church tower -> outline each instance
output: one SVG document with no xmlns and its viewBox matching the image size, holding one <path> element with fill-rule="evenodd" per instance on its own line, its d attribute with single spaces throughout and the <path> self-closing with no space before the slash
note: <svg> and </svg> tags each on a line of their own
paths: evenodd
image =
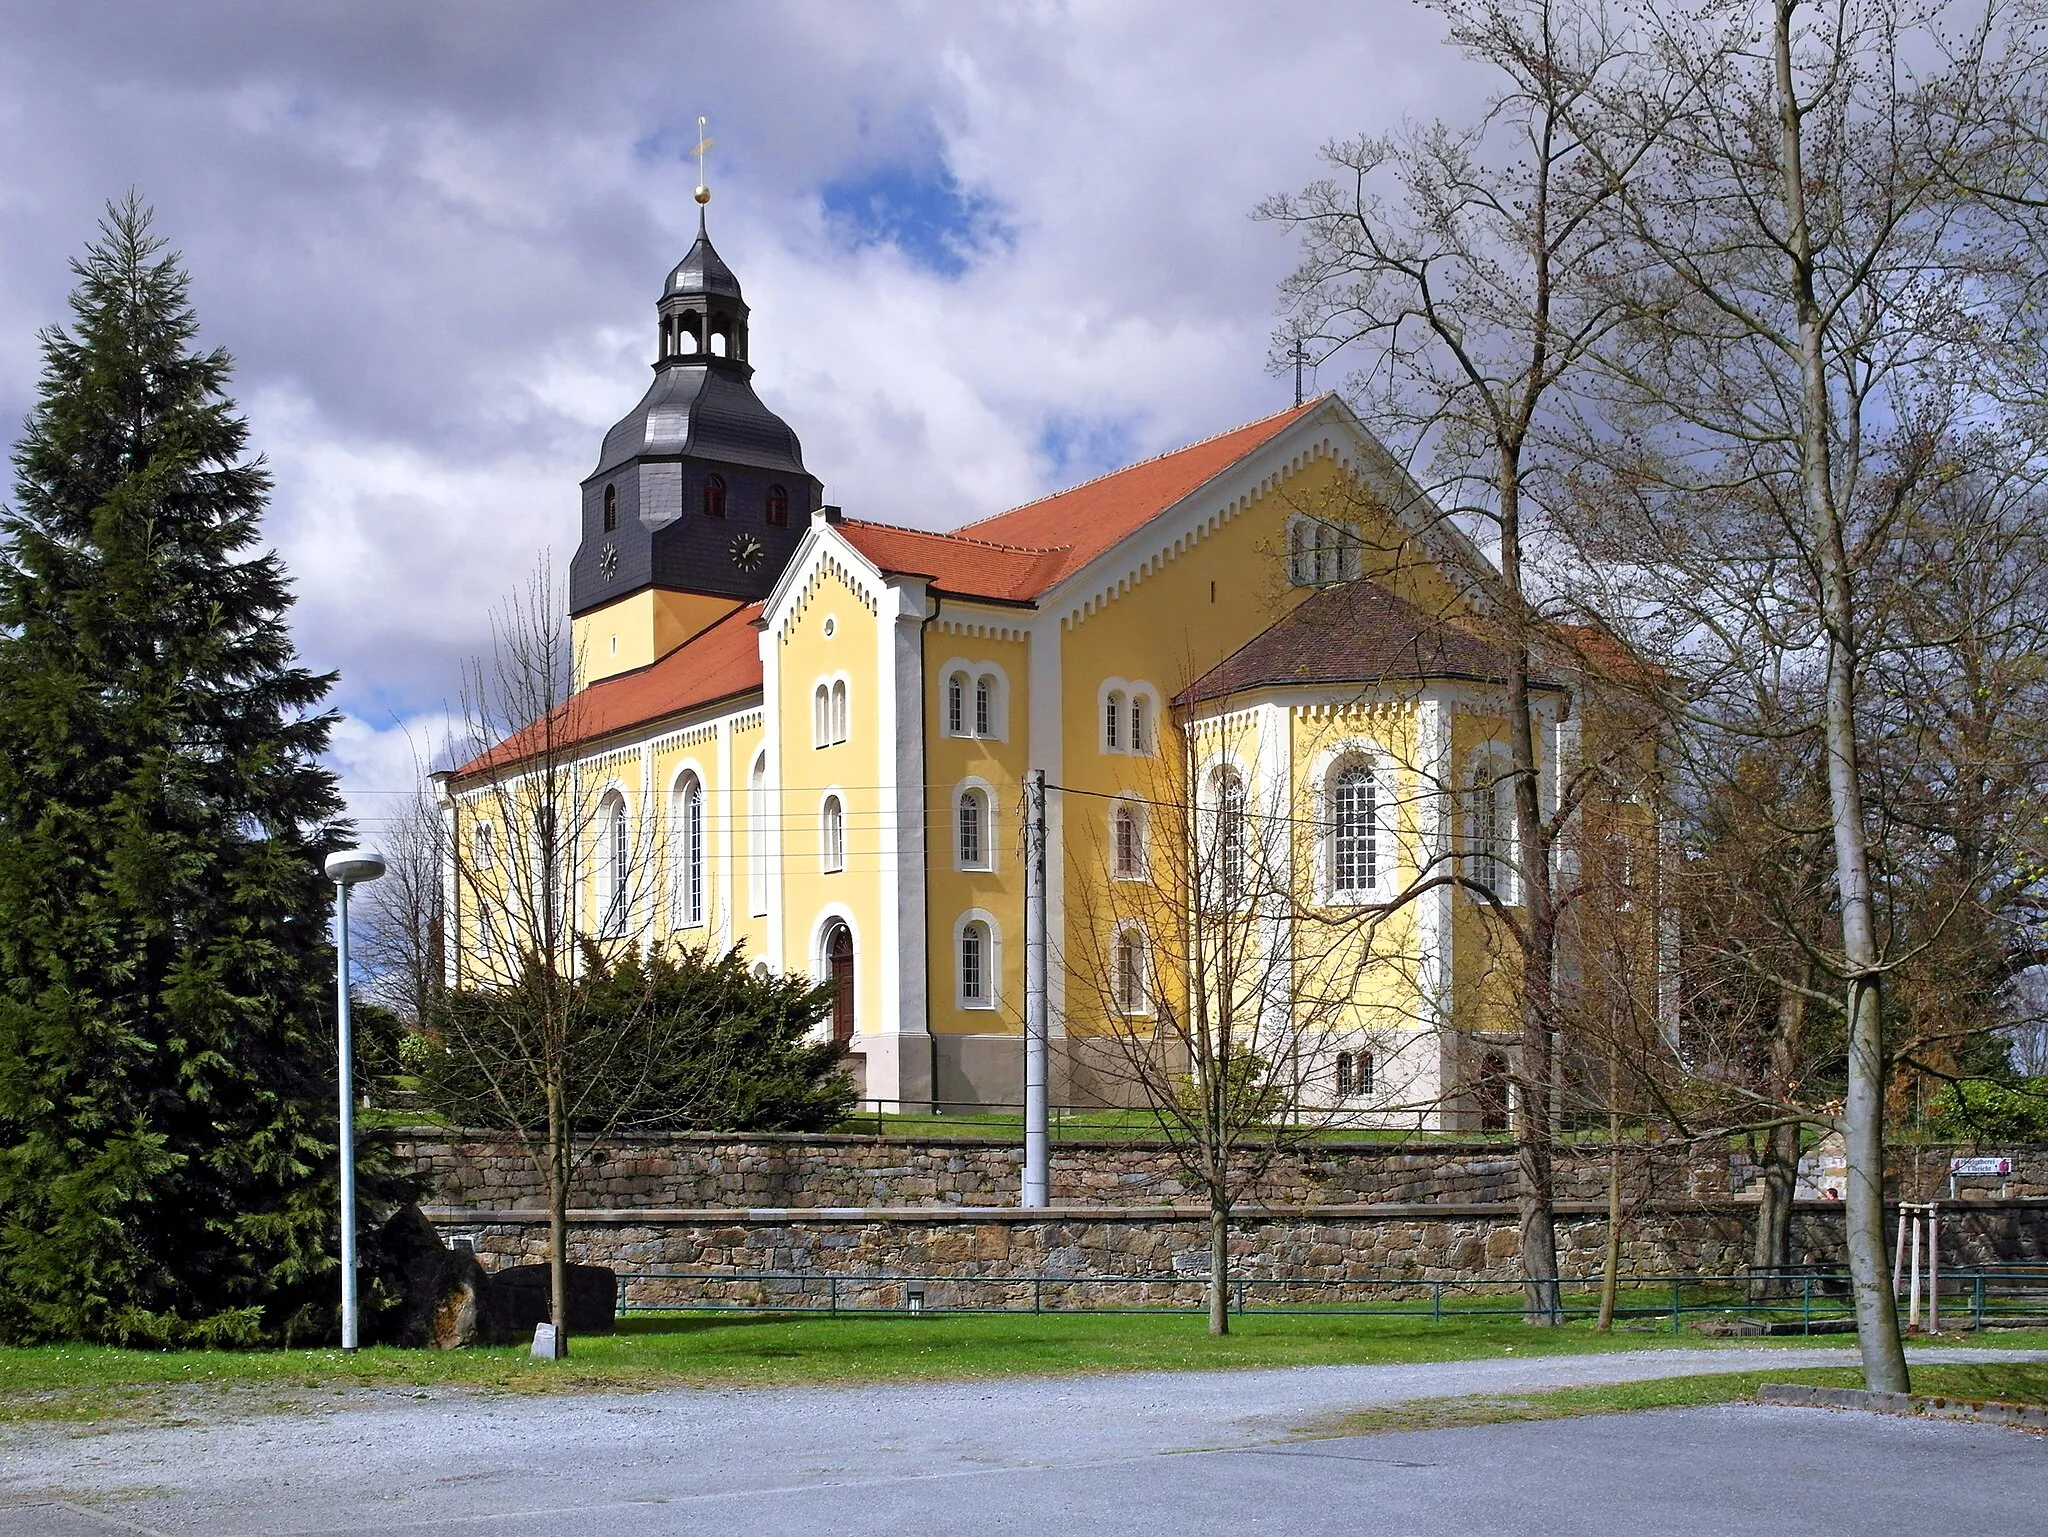
<svg viewBox="0 0 2048 1537">
<path fill-rule="evenodd" d="M 798 437 L 755 395 L 748 355 L 749 310 L 737 279 L 709 241 L 703 209 L 710 193 L 699 186 L 700 228 L 694 245 L 668 276 L 658 301 L 655 376 L 642 400 L 606 434 L 596 469 L 582 484 L 582 538 L 570 565 L 569 595 L 579 685 L 649 665 L 738 607 L 768 595 L 822 500 L 821 484 L 804 468 Z"/>
</svg>

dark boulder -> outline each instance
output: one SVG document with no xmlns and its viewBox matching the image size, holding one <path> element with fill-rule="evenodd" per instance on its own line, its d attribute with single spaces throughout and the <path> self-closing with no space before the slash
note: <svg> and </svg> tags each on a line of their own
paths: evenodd
<svg viewBox="0 0 2048 1537">
<path fill-rule="evenodd" d="M 512 1339 L 530 1339 L 536 1325 L 549 1321 L 551 1315 L 549 1266 L 537 1263 L 489 1273 L 493 1301 Z M 610 1334 L 615 1331 L 618 1284 L 616 1274 L 607 1267 L 574 1264 L 567 1266 L 568 1335 Z"/>
<path fill-rule="evenodd" d="M 376 1319 L 376 1340 L 403 1348 L 454 1349 L 473 1344 L 502 1344 L 513 1338 L 496 1305 L 490 1278 L 472 1253 L 449 1250 L 417 1206 L 406 1206 L 393 1215 L 377 1235 L 387 1284 L 396 1301 Z"/>
</svg>

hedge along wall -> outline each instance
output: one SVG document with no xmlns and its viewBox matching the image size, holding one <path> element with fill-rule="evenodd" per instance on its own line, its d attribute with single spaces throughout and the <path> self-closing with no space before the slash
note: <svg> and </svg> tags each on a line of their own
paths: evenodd
<svg viewBox="0 0 2048 1537">
<path fill-rule="evenodd" d="M 1015 1278 L 1191 1278 L 1177 1286 L 1135 1282 L 1065 1287 L 1054 1304 L 1188 1302 L 1207 1265 L 1207 1214 L 1183 1207 L 955 1208 L 891 1210 L 580 1210 L 572 1213 L 571 1258 L 627 1273 L 627 1297 L 637 1305 L 827 1299 L 827 1277 L 924 1275 L 951 1279 L 928 1294 L 931 1306 L 1019 1304 L 1030 1283 L 1003 1285 Z M 1402 1203 L 1242 1211 L 1232 1234 L 1232 1274 L 1258 1285 L 1253 1302 L 1328 1301 L 1367 1295 L 1359 1280 L 1500 1281 L 1517 1275 L 1515 1210 L 1501 1204 Z M 1622 1252 L 1625 1275 L 1736 1274 L 1746 1263 L 1754 1203 L 1725 1199 L 1637 1211 L 1624 1228 Z M 1955 1208 L 1943 1221 L 1943 1267 L 2048 1257 L 2048 1201 L 1979 1202 Z M 545 1258 L 547 1224 L 538 1211 L 429 1208 L 440 1231 L 472 1234 L 488 1268 Z M 1604 1207 L 1574 1202 L 1559 1207 L 1560 1268 L 1567 1277 L 1597 1274 L 1605 1239 Z M 1842 1209 L 1837 1202 L 1808 1202 L 1795 1215 L 1794 1254 L 1799 1263 L 1842 1265 Z M 897 1300 L 894 1288 L 850 1286 L 839 1293 L 842 1303 Z M 713 1279 L 629 1278 L 659 1270 L 713 1273 Z M 769 1272 L 811 1276 L 809 1283 L 759 1279 Z"/>
</svg>

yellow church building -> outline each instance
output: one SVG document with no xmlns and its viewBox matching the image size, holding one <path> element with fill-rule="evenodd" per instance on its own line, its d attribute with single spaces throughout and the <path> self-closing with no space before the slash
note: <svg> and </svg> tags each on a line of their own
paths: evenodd
<svg viewBox="0 0 2048 1537">
<path fill-rule="evenodd" d="M 553 742 L 574 769 L 566 870 L 547 879 L 569 930 L 610 940 L 743 947 L 759 964 L 832 984 L 832 1018 L 867 1100 L 905 1109 L 1014 1105 L 1022 1098 L 1024 910 L 1021 809 L 1028 770 L 1049 781 L 1047 905 L 1054 1102 L 1115 1101 L 1115 1086 L 1087 1045 L 1171 1006 L 1175 980 L 1153 958 L 1193 903 L 1181 793 L 1222 830 L 1213 879 L 1243 885 L 1249 860 L 1273 880 L 1259 931 L 1333 1042 L 1326 1066 L 1300 1092 L 1358 1122 L 1429 1128 L 1500 1123 L 1511 1029 L 1486 902 L 1448 882 L 1402 898 L 1450 860 L 1512 907 L 1513 847 L 1501 725 L 1504 660 L 1470 618 L 1491 570 L 1344 403 L 1327 396 L 946 533 L 905 526 L 920 510 L 882 505 L 865 518 L 828 505 L 792 431 L 754 393 L 742 288 L 701 230 L 658 297 L 655 375 L 642 400 L 610 431 L 581 495 L 581 541 L 568 572 L 575 675 Z M 510 826 L 503 786 L 532 770 L 517 739 L 444 778 L 450 838 L 451 979 L 486 984 L 517 938 L 475 872 L 502 867 L 532 831 Z M 1577 728 L 1569 690 L 1547 683 L 1537 692 L 1546 797 Z"/>
</svg>

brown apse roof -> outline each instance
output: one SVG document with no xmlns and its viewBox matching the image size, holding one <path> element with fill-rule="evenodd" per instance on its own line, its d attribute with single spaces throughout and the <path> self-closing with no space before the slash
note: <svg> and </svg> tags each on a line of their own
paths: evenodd
<svg viewBox="0 0 2048 1537">
<path fill-rule="evenodd" d="M 1289 685 L 1347 684 L 1444 679 L 1497 682 L 1506 680 L 1507 655 L 1457 619 L 1432 615 L 1371 580 L 1356 580 L 1318 592 L 1190 685 L 1178 698 L 1182 705 L 1196 704 L 1259 688 Z M 1532 680 L 1538 687 L 1556 687 L 1541 680 Z"/>
</svg>

